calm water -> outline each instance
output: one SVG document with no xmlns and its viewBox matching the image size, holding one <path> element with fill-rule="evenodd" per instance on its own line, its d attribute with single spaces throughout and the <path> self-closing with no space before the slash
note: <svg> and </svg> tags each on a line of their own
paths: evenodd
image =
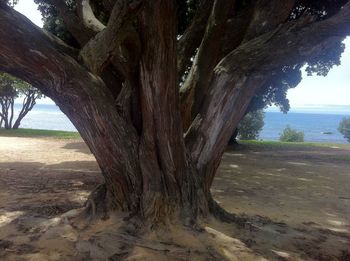
<svg viewBox="0 0 350 261">
<path fill-rule="evenodd" d="M 328 110 L 323 111 L 321 110 L 309 112 L 305 111 L 291 112 L 287 114 L 283 114 L 279 112 L 268 111 L 265 115 L 265 125 L 260 135 L 260 139 L 267 140 L 278 140 L 280 134 L 287 125 L 290 125 L 291 127 L 300 131 L 304 131 L 305 137 L 305 141 L 318 142 L 347 143 L 347 142 L 337 130 L 339 123 L 344 116 L 350 116 L 350 113 L 332 111 Z M 24 128 L 47 129 L 58 130 L 77 131 L 73 125 L 64 114 L 60 111 L 58 107 L 54 105 L 47 105 L 37 104 L 22 122 L 21 127 Z M 323 132 L 332 132 L 332 134 L 323 134 Z M 15 108 L 19 109 L 18 104 Z"/>
<path fill-rule="evenodd" d="M 330 114 L 308 113 L 304 113 L 300 112 L 296 113 L 290 112 L 286 114 L 279 112 L 266 112 L 265 117 L 265 125 L 263 129 L 260 134 L 260 139 L 267 140 L 278 140 L 280 133 L 282 133 L 284 128 L 289 125 L 294 129 L 304 132 L 304 140 L 312 142 L 320 142 L 343 143 L 348 143 L 343 137 L 337 130 L 338 125 L 342 118 L 346 116 L 345 114 Z M 324 132 L 330 132 L 333 134 L 324 134 Z"/>
<path fill-rule="evenodd" d="M 57 130 L 76 131 L 76 129 L 72 123 L 69 120 L 60 110 L 56 105 L 38 104 L 34 106 L 33 110 L 29 112 L 27 116 L 22 120 L 20 128 L 24 128 L 43 129 Z M 19 110 L 21 106 L 16 104 L 15 109 Z"/>
</svg>

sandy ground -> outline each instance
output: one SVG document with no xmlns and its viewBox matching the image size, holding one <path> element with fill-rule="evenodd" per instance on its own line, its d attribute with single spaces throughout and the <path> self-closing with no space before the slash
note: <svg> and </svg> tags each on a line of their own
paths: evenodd
<svg viewBox="0 0 350 261">
<path fill-rule="evenodd" d="M 206 231 L 218 245 L 223 256 L 207 256 L 203 260 L 333 260 L 350 261 L 350 147 L 278 148 L 271 149 L 255 146 L 237 150 L 229 149 L 225 154 L 212 190 L 215 197 L 226 209 L 247 219 L 242 225 L 223 223 L 212 220 L 206 224 Z M 62 140 L 0 137 L 0 260 L 100 260 L 96 249 L 91 251 L 91 240 L 77 240 L 77 238 L 100 233 L 107 227 L 110 231 L 112 224 L 104 223 L 81 234 L 73 231 L 72 227 L 62 221 L 61 214 L 82 206 L 89 192 L 101 181 L 97 164 L 82 141 L 78 140 Z M 181 236 L 180 232 L 172 234 L 180 243 L 190 245 L 200 240 L 203 235 Z M 139 243 L 140 247 L 166 252 L 161 246 L 157 247 Z M 194 256 L 187 252 L 179 260 L 195 260 Z M 87 249 L 91 252 L 84 255 L 77 255 Z M 158 260 L 156 257 L 151 258 L 148 254 L 149 260 Z M 174 253 L 179 253 L 177 249 L 173 247 Z M 102 241 L 104 248 L 108 243 Z M 137 256 L 143 251 L 138 249 Z M 174 260 L 168 256 L 165 260 Z M 109 260 L 122 260 L 117 258 Z"/>
</svg>

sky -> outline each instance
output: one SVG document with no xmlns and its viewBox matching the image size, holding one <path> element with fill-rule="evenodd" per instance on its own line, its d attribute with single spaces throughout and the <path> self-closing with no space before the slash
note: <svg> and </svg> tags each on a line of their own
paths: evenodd
<svg viewBox="0 0 350 261">
<path fill-rule="evenodd" d="M 290 100 L 291 108 L 307 106 L 334 105 L 346 105 L 350 106 L 350 36 L 345 40 L 346 48 L 342 56 L 340 66 L 333 67 L 326 77 L 320 76 L 308 76 L 303 72 L 303 79 L 299 85 L 296 88 L 289 90 L 287 96 Z M 37 8 L 36 4 L 31 0 L 20 0 L 15 9 L 28 17 L 32 22 L 41 27 L 42 27 L 41 15 Z M 49 98 L 38 101 L 38 103 L 53 103 Z"/>
</svg>

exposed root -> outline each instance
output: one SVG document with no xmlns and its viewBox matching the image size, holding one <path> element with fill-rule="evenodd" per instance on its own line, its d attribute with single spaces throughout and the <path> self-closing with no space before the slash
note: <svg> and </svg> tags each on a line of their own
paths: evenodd
<svg viewBox="0 0 350 261">
<path fill-rule="evenodd" d="M 100 217 L 103 219 L 108 219 L 107 210 L 106 198 L 107 190 L 105 184 L 101 184 L 95 188 L 89 196 L 85 204 L 85 210 L 84 216 L 90 219 L 90 221 Z"/>
<path fill-rule="evenodd" d="M 73 216 L 68 218 L 70 220 L 70 224 L 75 228 L 84 229 L 89 225 L 89 223 L 100 218 L 100 219 L 104 220 L 108 219 L 107 207 L 106 200 L 106 193 L 107 191 L 104 183 L 96 187 L 89 196 L 87 200 L 83 209 L 77 214 Z"/>
<path fill-rule="evenodd" d="M 244 226 L 248 220 L 247 218 L 238 216 L 234 214 L 230 213 L 223 208 L 210 196 L 210 198 L 208 202 L 209 210 L 212 215 L 219 220 L 223 222 L 230 223 L 236 223 L 238 226 L 243 227 L 245 227 Z"/>
</svg>

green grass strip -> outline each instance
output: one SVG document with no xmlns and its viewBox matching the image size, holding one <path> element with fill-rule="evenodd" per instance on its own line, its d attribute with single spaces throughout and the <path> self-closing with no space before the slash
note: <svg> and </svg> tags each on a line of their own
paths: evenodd
<svg viewBox="0 0 350 261">
<path fill-rule="evenodd" d="M 8 130 L 1 128 L 0 131 L 0 136 L 5 137 L 46 137 L 64 139 L 76 139 L 80 137 L 79 133 L 77 132 L 64 131 L 50 130 L 30 129 L 21 128 L 16 130 Z"/>
</svg>

